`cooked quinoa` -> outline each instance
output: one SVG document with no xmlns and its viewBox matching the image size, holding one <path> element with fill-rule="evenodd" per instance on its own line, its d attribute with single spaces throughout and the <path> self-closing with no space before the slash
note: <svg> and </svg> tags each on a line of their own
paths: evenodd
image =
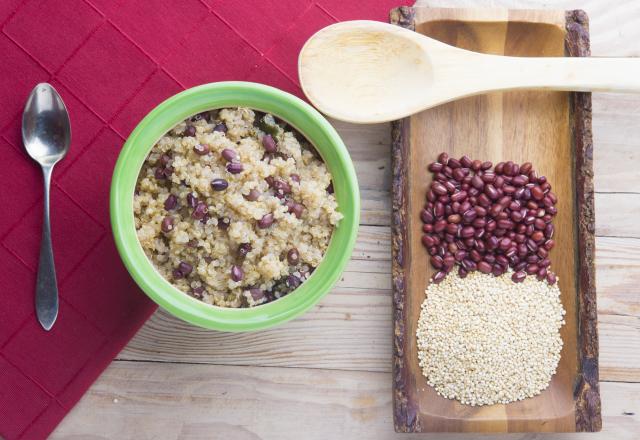
<svg viewBox="0 0 640 440">
<path fill-rule="evenodd" d="M 286 295 L 307 279 L 323 258 L 335 226 L 343 216 L 338 212 L 329 171 L 312 146 L 298 133 L 285 123 L 265 114 L 246 108 L 226 108 L 199 114 L 179 124 L 159 140 L 152 149 L 140 172 L 134 198 L 134 213 L 137 236 L 147 256 L 162 275 L 180 290 L 209 304 L 225 307 L 249 307 L 266 303 Z"/>
<path fill-rule="evenodd" d="M 429 385 L 433 386 L 439 395 L 470 405 L 503 404 L 535 396 L 547 388 L 559 362 L 562 342 L 559 331 L 564 323 L 565 311 L 560 300 L 559 284 L 552 285 L 529 276 L 522 283 L 513 283 L 510 271 L 498 277 L 471 271 L 466 278 L 461 278 L 455 273 L 451 273 L 439 284 L 432 283 L 428 286 L 418 324 L 417 335 L 419 364 Z"/>
</svg>

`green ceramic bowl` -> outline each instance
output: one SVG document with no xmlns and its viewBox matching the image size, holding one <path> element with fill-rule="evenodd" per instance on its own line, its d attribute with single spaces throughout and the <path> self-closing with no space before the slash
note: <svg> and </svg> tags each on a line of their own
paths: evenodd
<svg viewBox="0 0 640 440">
<path fill-rule="evenodd" d="M 128 271 L 145 293 L 159 305 L 181 319 L 203 327 L 225 331 L 248 331 L 266 328 L 282 323 L 303 313 L 315 304 L 331 289 L 345 268 L 355 243 L 359 221 L 360 201 L 356 174 L 346 147 L 333 127 L 312 107 L 295 96 L 271 87 L 249 82 L 221 82 L 199 86 L 180 93 L 161 103 L 142 120 L 127 140 L 118 158 L 112 180 L 110 198 L 111 223 L 117 249 Z M 242 309 L 221 308 L 203 303 L 179 291 L 160 275 L 145 255 L 136 235 L 133 211 L 133 195 L 139 171 L 151 148 L 167 131 L 186 118 L 206 110 L 234 106 L 243 106 L 271 113 L 290 124 L 302 134 L 316 147 L 332 174 L 335 193 L 340 211 L 344 216 L 335 230 L 324 258 L 309 279 L 289 295 L 270 303 L 252 308 Z"/>
</svg>

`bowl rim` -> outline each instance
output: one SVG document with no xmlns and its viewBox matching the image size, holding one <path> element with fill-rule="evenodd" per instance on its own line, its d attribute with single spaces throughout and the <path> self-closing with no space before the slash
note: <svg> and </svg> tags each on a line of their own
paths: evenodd
<svg viewBox="0 0 640 440">
<path fill-rule="evenodd" d="M 238 81 L 229 81 L 206 84 L 190 88 L 168 98 L 147 114 L 131 133 L 120 152 L 113 172 L 110 193 L 110 214 L 113 237 L 119 254 L 127 270 L 141 289 L 157 304 L 172 314 L 190 323 L 207 328 L 233 332 L 258 330 L 283 323 L 304 313 L 329 292 L 344 270 L 354 248 L 359 225 L 360 207 L 359 189 L 355 169 L 345 145 L 334 128 L 319 112 L 302 100 L 284 91 L 262 84 Z M 339 208 L 344 217 L 333 232 L 329 246 L 321 262 L 311 276 L 295 291 L 273 302 L 250 308 L 226 308 L 210 305 L 189 296 L 175 287 L 159 273 L 145 254 L 136 234 L 133 210 L 133 196 L 140 168 L 151 149 L 161 137 L 177 124 L 188 117 L 209 109 L 243 106 L 270 113 L 290 124 L 315 146 L 330 171 Z"/>
</svg>

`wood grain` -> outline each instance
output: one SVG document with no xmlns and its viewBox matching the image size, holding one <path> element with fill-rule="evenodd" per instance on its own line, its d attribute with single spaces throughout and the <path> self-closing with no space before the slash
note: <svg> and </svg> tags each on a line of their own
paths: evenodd
<svg viewBox="0 0 640 440">
<path fill-rule="evenodd" d="M 283 326 L 249 335 L 212 332 L 187 324 L 162 311 L 157 311 L 118 357 L 123 360 L 200 363 L 225 365 L 278 366 L 390 372 L 389 354 L 393 348 L 388 336 L 392 332 L 391 291 L 390 230 L 385 227 L 362 227 L 356 249 L 372 249 L 361 254 L 356 252 L 337 288 L 316 307 L 301 317 Z M 596 240 L 596 263 L 601 357 L 600 355 L 601 379 L 611 381 L 640 381 L 640 240 L 630 244 L 628 239 L 603 237 Z"/>
<path fill-rule="evenodd" d="M 595 294 L 593 182 L 590 95 L 540 91 L 519 91 L 485 95 L 461 100 L 429 110 L 395 123 L 392 133 L 394 169 L 392 230 L 394 306 L 394 357 L 395 427 L 400 432 L 531 432 L 599 431 L 600 427 L 600 401 L 598 391 L 598 343 Z M 507 405 L 472 408 L 439 396 L 427 385 L 418 365 L 415 334 L 425 287 L 433 273 L 420 239 L 422 226 L 419 215 L 430 180 L 426 167 L 443 150 L 454 158 L 466 154 L 482 160 L 532 162 L 539 173 L 547 176 L 559 198 L 558 215 L 554 218 L 556 247 L 551 254 L 552 267 L 559 277 L 563 304 L 567 312 L 565 326 L 560 330 L 564 345 L 558 369 L 548 388 L 536 397 Z M 586 15 L 582 12 L 479 10 L 400 8 L 398 14 L 392 14 L 392 21 L 402 15 L 409 23 L 415 10 L 415 30 L 452 45 L 485 53 L 516 56 L 564 56 L 589 56 L 588 25 Z"/>
<path fill-rule="evenodd" d="M 393 433 L 391 414 L 391 391 L 388 373 L 350 372 L 295 368 L 268 368 L 197 365 L 174 365 L 143 362 L 114 362 L 99 379 L 52 435 L 51 440 L 108 439 L 152 439 L 173 440 L 196 439 L 243 439 L 315 440 L 363 438 L 369 440 L 436 438 Z M 633 440 L 640 429 L 640 384 L 602 383 L 604 428 L 601 433 L 590 435 L 588 439 L 599 440 L 612 439 Z M 463 434 L 449 434 L 447 440 L 480 440 L 488 437 Z M 531 440 L 531 434 L 512 434 L 504 436 L 505 440 Z M 575 434 L 555 435 L 555 440 L 575 440 Z"/>
</svg>

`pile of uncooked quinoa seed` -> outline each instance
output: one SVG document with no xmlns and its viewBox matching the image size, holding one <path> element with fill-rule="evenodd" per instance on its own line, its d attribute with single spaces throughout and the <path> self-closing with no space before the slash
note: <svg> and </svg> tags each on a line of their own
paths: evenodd
<svg viewBox="0 0 640 440">
<path fill-rule="evenodd" d="M 465 155 L 459 159 L 451 158 L 444 152 L 428 168 L 433 174 L 433 180 L 427 193 L 425 205 L 420 214 L 423 226 L 422 242 L 431 256 L 430 263 L 438 271 L 431 280 L 439 284 L 457 264 L 459 277 L 464 278 L 469 273 L 477 270 L 485 274 L 502 275 L 509 267 L 513 269 L 512 280 L 517 283 L 523 281 L 527 275 L 534 275 L 541 281 L 546 279 L 549 284 L 554 284 L 558 278 L 550 269 L 549 251 L 555 246 L 553 218 L 557 213 L 557 198 L 545 176 L 538 176 L 531 163 L 517 164 L 511 161 L 497 163 L 494 168 L 492 162 L 471 159 Z"/>
<path fill-rule="evenodd" d="M 564 322 L 565 311 L 562 306 L 558 284 L 550 284 L 528 277 L 520 283 L 511 282 L 509 270 L 500 276 L 490 276 L 475 271 L 463 279 L 453 274 L 438 284 L 430 284 L 427 288 L 418 324 L 417 339 L 419 364 L 428 383 L 440 396 L 473 406 L 480 405 L 503 404 L 535 396 L 547 388 L 559 362 L 563 343 L 559 332 Z"/>
</svg>

